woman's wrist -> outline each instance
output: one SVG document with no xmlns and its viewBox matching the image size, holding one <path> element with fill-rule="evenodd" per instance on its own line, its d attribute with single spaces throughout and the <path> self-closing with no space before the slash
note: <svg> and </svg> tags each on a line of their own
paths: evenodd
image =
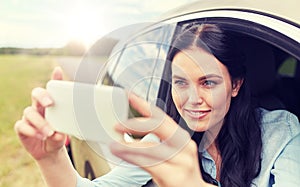
<svg viewBox="0 0 300 187">
<path fill-rule="evenodd" d="M 57 151 L 52 153 L 48 156 L 42 159 L 37 160 L 37 163 L 47 184 L 47 186 L 52 187 L 76 186 L 77 178 L 76 171 L 73 166 L 70 160 L 65 147 L 63 147 Z"/>
<path fill-rule="evenodd" d="M 59 160 L 65 157 L 67 152 L 66 153 L 66 148 L 64 147 L 62 147 L 56 151 L 53 152 L 48 154 L 47 156 L 37 159 L 36 160 L 37 164 L 40 166 L 46 165 L 47 166 L 51 163 L 55 163 L 59 162 Z"/>
</svg>

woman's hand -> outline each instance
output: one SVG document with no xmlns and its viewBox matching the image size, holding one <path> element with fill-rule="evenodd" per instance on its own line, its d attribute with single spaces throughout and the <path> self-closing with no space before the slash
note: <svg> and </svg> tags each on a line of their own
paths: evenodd
<svg viewBox="0 0 300 187">
<path fill-rule="evenodd" d="M 15 130 L 18 134 L 19 138 L 26 149 L 34 158 L 34 159 L 39 160 L 47 157 L 63 148 L 66 139 L 66 135 L 59 133 L 53 131 L 50 126 L 47 122 L 44 117 L 45 108 L 50 106 L 54 104 L 54 103 L 50 96 L 45 89 L 41 88 L 35 88 L 32 92 L 31 99 L 32 97 L 32 105 L 27 107 L 24 111 L 22 119 L 15 123 Z M 62 72 L 60 68 L 55 68 L 52 74 L 52 79 L 58 80 L 62 80 Z"/>
<path fill-rule="evenodd" d="M 203 180 L 199 169 L 197 149 L 196 143 L 192 141 L 188 132 L 179 127 L 172 119 L 157 107 L 151 106 L 145 101 L 134 95 L 130 95 L 129 98 L 130 105 L 145 117 L 130 119 L 123 123 L 116 126 L 116 130 L 122 133 L 126 132 L 136 135 L 144 135 L 149 133 L 153 133 L 160 138 L 161 142 L 149 142 L 137 141 L 130 143 L 113 143 L 111 146 L 111 151 L 117 156 L 128 162 L 138 165 L 147 171 L 152 175 L 154 181 L 160 186 L 181 186 L 211 186 L 210 184 L 206 184 Z"/>
</svg>

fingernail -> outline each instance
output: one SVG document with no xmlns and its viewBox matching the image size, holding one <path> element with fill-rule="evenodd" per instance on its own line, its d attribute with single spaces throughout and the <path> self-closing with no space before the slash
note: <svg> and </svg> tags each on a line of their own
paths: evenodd
<svg viewBox="0 0 300 187">
<path fill-rule="evenodd" d="M 118 132 L 123 132 L 127 129 L 125 128 L 121 125 L 120 124 L 116 124 L 114 127 L 114 129 Z"/>
<path fill-rule="evenodd" d="M 42 102 L 44 106 L 48 106 L 52 104 L 52 100 L 48 97 L 44 97 L 42 101 Z"/>
<path fill-rule="evenodd" d="M 46 138 L 52 136 L 54 133 L 54 131 L 50 128 L 46 126 L 45 126 L 42 131 L 45 138 L 46 136 Z"/>
<path fill-rule="evenodd" d="M 52 129 L 48 131 L 47 137 L 50 137 L 55 133 Z"/>
</svg>

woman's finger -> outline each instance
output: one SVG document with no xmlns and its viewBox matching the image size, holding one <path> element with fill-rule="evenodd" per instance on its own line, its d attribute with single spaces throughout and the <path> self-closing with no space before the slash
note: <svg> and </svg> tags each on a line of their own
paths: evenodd
<svg viewBox="0 0 300 187">
<path fill-rule="evenodd" d="M 169 116 L 162 112 L 160 116 L 153 117 L 147 118 L 133 118 L 121 123 L 116 125 L 115 128 L 118 132 L 122 133 L 127 133 L 139 136 L 143 136 L 147 134 L 152 133 L 156 135 L 160 140 L 165 142 L 178 148 L 179 148 L 186 145 L 191 139 L 191 138 L 188 132 L 183 129 L 172 120 Z"/>
<path fill-rule="evenodd" d="M 124 127 L 123 129 L 121 126 L 116 127 L 116 130 L 122 131 L 127 129 L 125 128 L 129 128 L 126 130 L 134 130 L 131 132 L 141 133 L 145 132 L 149 132 L 153 131 L 163 125 L 165 120 L 168 120 L 168 115 L 159 108 L 154 105 L 152 105 L 143 99 L 135 95 L 136 94 L 129 93 L 129 102 L 132 107 L 144 117 L 142 117 L 132 118 L 123 123 Z M 169 124 L 173 127 L 171 128 L 175 128 L 178 126 L 175 124 Z"/>
<path fill-rule="evenodd" d="M 111 152 L 115 155 L 128 162 L 138 165 L 142 167 L 147 167 L 155 165 L 163 162 L 171 158 L 173 154 L 169 147 L 162 143 L 146 142 L 142 142 L 122 143 L 115 142 L 110 145 Z"/>
<path fill-rule="evenodd" d="M 182 146 L 175 145 L 177 146 L 175 146 L 171 145 L 165 142 L 148 142 L 141 140 L 143 141 L 135 141 L 131 143 L 123 143 L 115 142 L 111 145 L 111 149 L 112 153 L 121 158 L 127 161 L 138 165 L 143 167 L 147 167 L 159 164 L 163 162 L 167 161 L 176 156 L 184 150 L 187 151 L 193 151 L 197 150 L 195 146 L 191 146 L 195 144 L 193 143 L 195 142 L 190 142 L 183 144 L 178 144 Z M 138 155 L 145 158 L 136 159 Z M 133 157 L 124 157 L 127 155 L 133 155 Z"/>
<path fill-rule="evenodd" d="M 43 88 L 38 87 L 33 89 L 31 94 L 32 106 L 35 110 L 36 109 L 43 117 L 44 115 L 45 108 L 50 106 L 54 104 L 54 102 L 48 92 Z"/>
<path fill-rule="evenodd" d="M 19 136 L 21 139 L 30 137 L 33 138 L 33 137 L 38 139 L 40 140 L 44 140 L 48 137 L 42 134 L 35 128 L 26 120 L 20 120 L 16 122 L 14 128 L 16 132 Z"/>
<path fill-rule="evenodd" d="M 126 121 L 121 124 L 117 124 L 115 128 L 118 131 L 122 133 L 127 133 L 141 136 L 145 135 L 149 133 L 153 133 L 158 136 L 160 140 L 165 142 L 179 149 L 185 146 L 191 139 L 189 133 L 183 129 L 170 117 L 166 113 L 156 106 L 152 105 L 143 99 L 133 94 L 129 94 L 129 101 L 132 107 L 142 114 L 145 117 L 132 118 Z"/>
<path fill-rule="evenodd" d="M 155 130 L 157 127 L 158 129 L 162 122 L 161 120 L 158 120 L 154 118 L 136 117 L 138 118 L 132 118 L 122 122 L 122 123 L 116 125 L 115 128 L 116 130 L 122 134 L 127 132 L 127 133 L 135 135 L 142 136 L 155 131 Z"/>
<path fill-rule="evenodd" d="M 136 95 L 132 93 L 128 93 L 129 100 L 129 104 L 139 113 L 143 116 L 146 117 L 150 117 L 152 115 L 151 112 L 151 108 L 150 104 L 141 98 Z"/>
<path fill-rule="evenodd" d="M 36 136 L 37 132 L 38 131 L 27 122 L 24 120 L 20 120 L 15 123 L 14 128 L 17 133 L 18 134 L 23 136 L 32 137 Z"/>
<path fill-rule="evenodd" d="M 56 66 L 58 67 L 55 67 L 52 73 L 51 78 L 53 80 L 63 80 L 63 72 L 61 68 L 62 67 Z"/>
<path fill-rule="evenodd" d="M 35 128 L 45 137 L 48 137 L 54 134 L 54 132 L 51 128 L 46 120 L 32 107 L 27 107 L 24 111 L 24 118 Z"/>
<path fill-rule="evenodd" d="M 46 107 L 50 106 L 54 103 L 51 97 L 47 91 L 43 88 L 38 87 L 33 89 L 31 94 L 32 102 L 32 107 L 34 107 L 43 117 L 44 115 L 45 106 Z M 56 80 L 61 80 L 63 79 L 63 75 L 62 71 L 60 67 L 55 67 L 52 73 L 51 79 Z"/>
</svg>

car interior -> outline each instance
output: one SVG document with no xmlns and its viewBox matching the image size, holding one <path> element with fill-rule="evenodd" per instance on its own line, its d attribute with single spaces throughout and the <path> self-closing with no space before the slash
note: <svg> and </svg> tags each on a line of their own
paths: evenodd
<svg viewBox="0 0 300 187">
<path fill-rule="evenodd" d="M 246 64 L 248 72 L 247 76 L 250 81 L 250 86 L 252 91 L 252 95 L 256 98 L 259 106 L 270 110 L 285 109 L 293 113 L 299 117 L 300 113 L 299 112 L 300 105 L 299 100 L 299 65 L 297 60 L 288 54 L 279 49 L 278 48 L 260 40 L 252 38 L 247 38 L 241 42 L 244 50 L 247 57 Z"/>
</svg>

